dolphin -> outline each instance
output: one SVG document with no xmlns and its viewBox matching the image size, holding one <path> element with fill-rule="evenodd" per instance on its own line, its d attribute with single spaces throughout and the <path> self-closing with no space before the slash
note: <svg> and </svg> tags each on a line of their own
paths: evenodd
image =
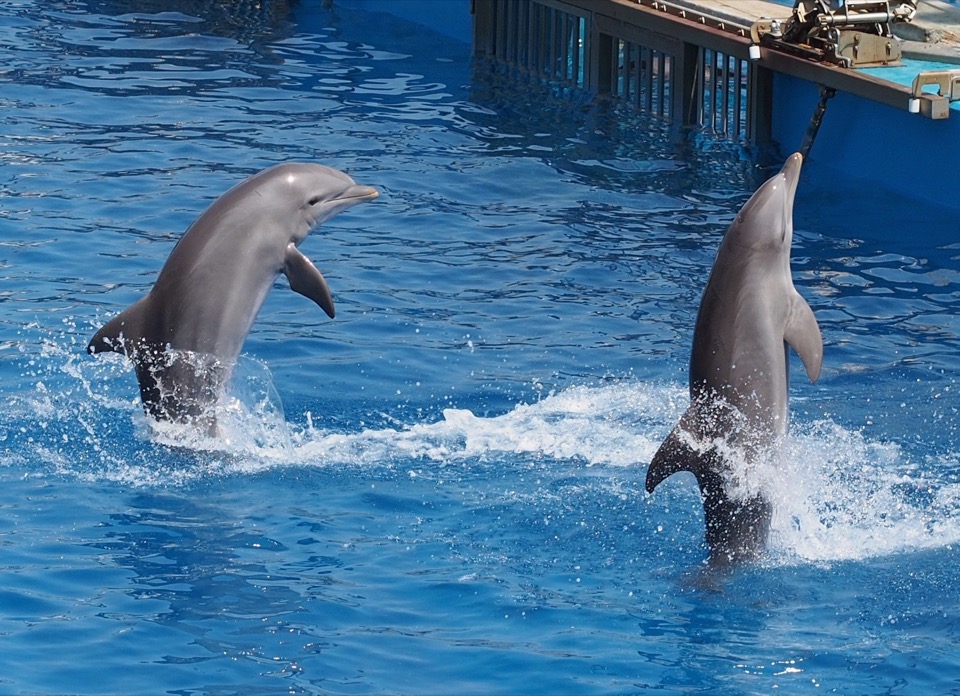
<svg viewBox="0 0 960 696">
<path fill-rule="evenodd" d="M 331 319 L 335 316 L 334 301 L 324 277 L 298 247 L 312 229 L 344 209 L 379 196 L 376 188 L 360 185 L 341 171 L 313 163 L 283 163 L 264 170 L 232 187 L 197 218 L 174 247 L 150 292 L 104 325 L 89 342 L 88 353 L 112 351 L 127 355 L 134 364 L 144 410 L 155 419 L 206 425 L 211 434 L 217 432 L 211 410 L 221 396 L 253 322 L 278 275 L 285 274 L 292 289 L 316 302 Z"/>
<path fill-rule="evenodd" d="M 740 211 L 723 238 L 700 304 L 695 328 L 689 368 L 690 406 L 655 454 L 646 473 L 646 490 L 651 494 L 664 479 L 683 470 L 695 474 L 703 502 L 711 566 L 754 559 L 764 550 L 773 508 L 761 490 L 752 492 L 742 477 L 758 459 L 768 454 L 785 433 L 788 425 L 788 345 L 798 352 L 810 380 L 817 381 L 822 365 L 822 335 L 812 310 L 795 288 L 791 276 L 790 257 L 793 229 L 793 204 L 803 157 L 798 152 L 789 157 L 780 172 L 763 184 Z"/>
</svg>

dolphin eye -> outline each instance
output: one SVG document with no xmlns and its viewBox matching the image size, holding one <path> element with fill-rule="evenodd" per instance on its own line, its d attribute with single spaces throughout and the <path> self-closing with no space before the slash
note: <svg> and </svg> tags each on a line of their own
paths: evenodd
<svg viewBox="0 0 960 696">
<path fill-rule="evenodd" d="M 322 196 L 318 195 L 313 197 L 308 201 L 308 205 L 313 206 L 317 204 L 322 201 Z"/>
</svg>

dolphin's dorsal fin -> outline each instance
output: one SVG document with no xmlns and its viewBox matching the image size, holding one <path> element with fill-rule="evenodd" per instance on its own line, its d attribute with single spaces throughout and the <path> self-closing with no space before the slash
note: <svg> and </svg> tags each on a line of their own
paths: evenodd
<svg viewBox="0 0 960 696">
<path fill-rule="evenodd" d="M 784 332 L 784 341 L 794 349 L 801 359 L 811 382 L 816 382 L 820 374 L 823 355 L 822 335 L 812 309 L 808 304 L 799 294 L 795 294 L 791 300 L 788 320 Z"/>
<path fill-rule="evenodd" d="M 699 482 L 702 466 L 701 455 L 690 446 L 688 442 L 690 436 L 686 434 L 682 426 L 686 415 L 664 441 L 652 459 L 647 472 L 645 486 L 648 493 L 652 493 L 661 482 L 673 474 L 683 471 L 689 471 L 695 474 Z"/>
<path fill-rule="evenodd" d="M 312 300 L 321 307 L 331 319 L 335 316 L 334 302 L 329 288 L 324 278 L 314 264 L 291 242 L 286 249 L 283 272 L 287 277 L 292 290 Z"/>
</svg>

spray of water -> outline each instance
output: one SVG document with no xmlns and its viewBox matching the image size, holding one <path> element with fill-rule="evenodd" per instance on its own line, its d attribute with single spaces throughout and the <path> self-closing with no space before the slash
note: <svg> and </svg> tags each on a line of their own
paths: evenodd
<svg viewBox="0 0 960 696">
<path fill-rule="evenodd" d="M 134 486 L 177 486 L 208 477 L 247 475 L 277 468 L 334 466 L 349 469 L 412 467 L 428 468 L 502 466 L 517 462 L 518 469 L 536 460 L 543 468 L 569 471 L 571 465 L 593 468 L 591 479 L 600 483 L 607 468 L 612 479 L 634 475 L 641 483 L 648 462 L 687 404 L 685 387 L 635 381 L 567 388 L 493 417 L 481 417 L 466 409 L 447 409 L 436 422 L 394 423 L 387 427 L 348 431 L 326 428 L 307 412 L 298 423 L 287 420 L 265 364 L 244 358 L 236 370 L 231 394 L 218 409 L 219 434 L 216 438 L 185 426 L 155 422 L 143 415 L 131 369 L 123 357 L 106 355 L 92 359 L 70 340 L 44 340 L 38 353 L 20 358 L 20 384 L 6 396 L 0 421 L 1 463 L 31 476 L 55 475 Z M 758 477 L 774 505 L 770 563 L 827 563 L 960 543 L 960 489 L 942 463 L 955 460 L 957 455 L 910 454 L 895 443 L 870 440 L 829 420 L 795 424 L 777 453 L 759 465 Z M 677 505 L 699 505 L 689 486 L 663 486 L 648 500 L 637 485 L 637 504 L 653 515 Z"/>
<path fill-rule="evenodd" d="M 823 561 L 855 560 L 902 551 L 949 546 L 960 542 L 960 486 L 944 477 L 933 460 L 922 466 L 911 461 L 911 455 L 895 443 L 867 440 L 861 433 L 847 430 L 830 421 L 817 421 L 795 428 L 779 453 L 772 490 L 775 512 L 773 524 L 774 546 L 784 560 Z"/>
</svg>

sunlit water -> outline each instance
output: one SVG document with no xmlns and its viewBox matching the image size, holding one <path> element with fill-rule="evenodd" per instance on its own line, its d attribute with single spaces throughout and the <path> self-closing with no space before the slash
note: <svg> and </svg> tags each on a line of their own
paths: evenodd
<svg viewBox="0 0 960 696">
<path fill-rule="evenodd" d="M 807 165 L 797 198 L 793 274 L 824 330 L 825 371 L 814 386 L 794 362 L 791 432 L 782 450 L 759 470 L 776 504 L 770 552 L 760 561 L 722 576 L 705 571 L 702 512 L 693 479 L 676 477 L 649 497 L 643 488 L 647 462 L 686 406 L 686 364 L 697 303 L 721 236 L 736 210 L 772 169 L 759 168 L 735 148 L 681 135 L 614 105 L 498 74 L 472 62 L 469 45 L 344 2 L 233 8 L 187 3 L 15 2 L 0 7 L 0 193 L 0 372 L 3 382 L 0 518 L 0 692 L 25 694 L 536 693 L 943 693 L 960 690 L 957 597 L 960 506 L 957 394 L 960 292 L 953 213 L 820 175 L 816 159 Z M 381 199 L 352 208 L 315 231 L 301 246 L 328 278 L 338 305 L 336 321 L 279 282 L 250 334 L 216 440 L 150 422 L 141 414 L 133 371 L 119 355 L 86 356 L 85 345 L 96 328 L 147 290 L 180 233 L 218 195 L 247 175 L 284 160 L 320 161 L 381 189 Z"/>
</svg>

